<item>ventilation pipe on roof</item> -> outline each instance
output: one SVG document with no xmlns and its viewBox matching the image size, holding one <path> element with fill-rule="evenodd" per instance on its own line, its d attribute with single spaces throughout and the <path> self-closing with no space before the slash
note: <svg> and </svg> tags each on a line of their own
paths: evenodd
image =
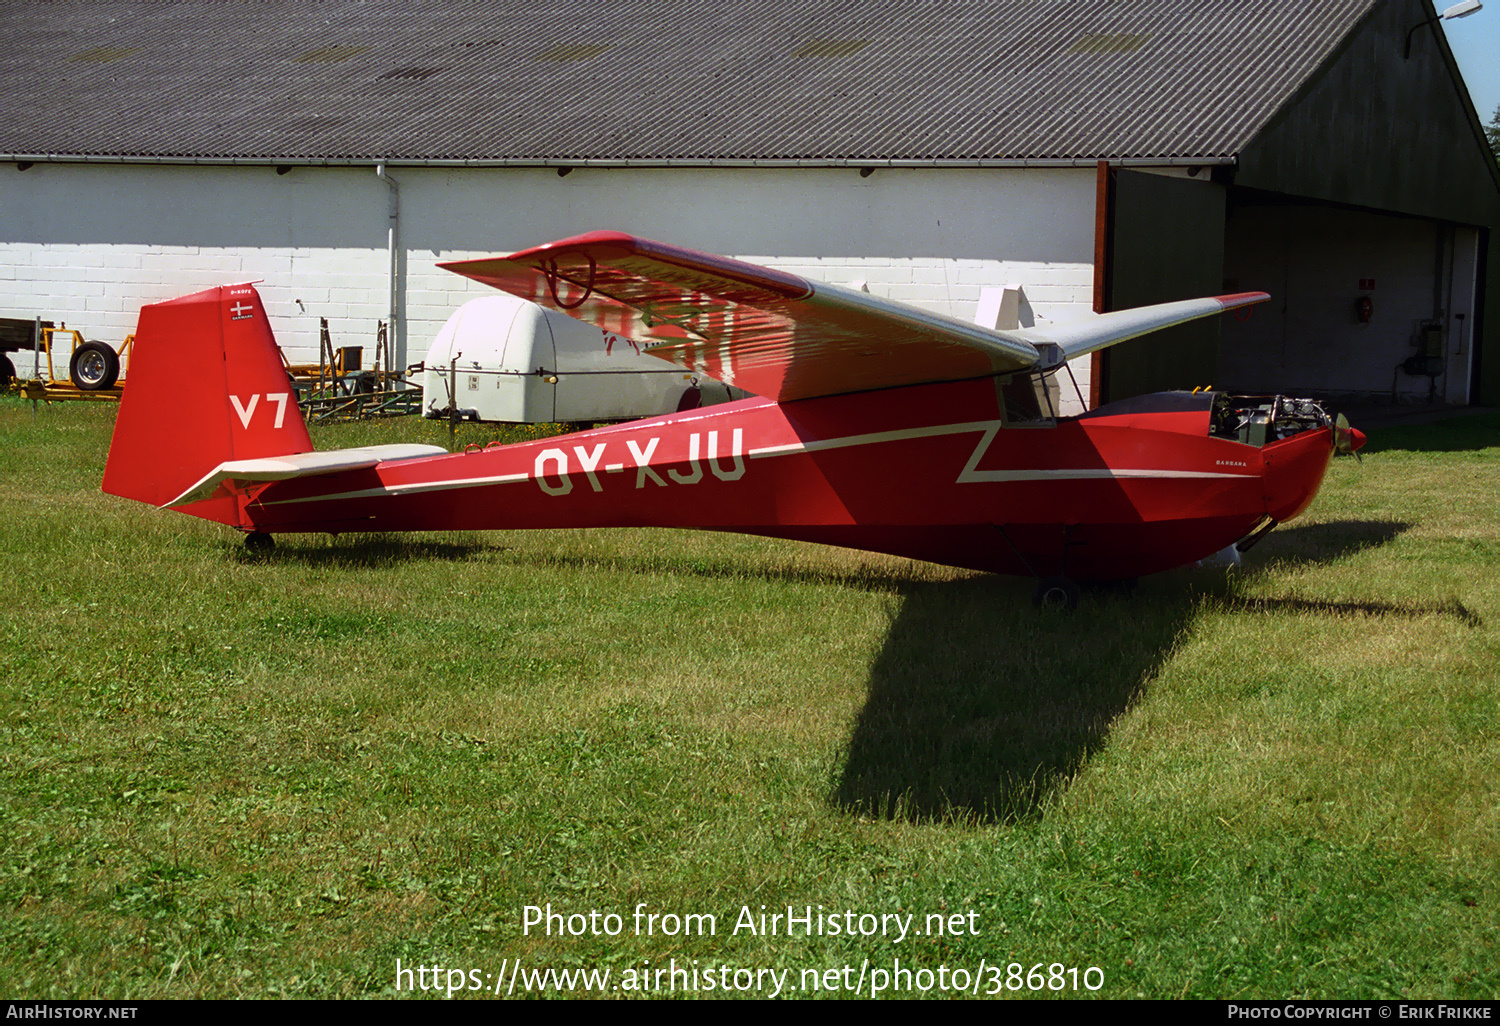
<svg viewBox="0 0 1500 1026">
<path fill-rule="evenodd" d="M 399 184 L 388 172 L 383 161 L 376 164 L 376 174 L 386 183 L 388 192 L 387 233 L 388 263 L 388 286 L 387 337 L 390 343 L 391 357 L 390 370 L 404 369 L 407 363 L 406 334 L 400 317 L 401 295 L 400 256 L 398 231 L 400 214 Z"/>
</svg>

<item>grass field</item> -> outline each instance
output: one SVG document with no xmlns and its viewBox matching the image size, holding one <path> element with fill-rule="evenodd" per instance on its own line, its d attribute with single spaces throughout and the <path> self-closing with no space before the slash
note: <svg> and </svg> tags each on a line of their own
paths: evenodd
<svg viewBox="0 0 1500 1026">
<path fill-rule="evenodd" d="M 1181 571 L 1145 581 L 1131 600 L 1090 595 L 1072 615 L 1033 610 L 1029 583 L 772 540 L 664 531 L 571 531 L 400 538 L 285 539 L 270 557 L 248 556 L 233 531 L 99 493 L 114 409 L 82 404 L 41 409 L 0 398 L 0 541 L 5 649 L 0 705 L 0 995 L 29 998 L 443 995 L 589 993 L 586 979 L 533 978 L 544 970 L 610 972 L 604 994 L 868 993 L 883 979 L 890 995 L 1177 997 L 1497 997 L 1500 985 L 1500 416 L 1381 432 L 1361 464 L 1339 459 L 1312 511 L 1266 538 L 1238 574 Z M 444 437 L 434 426 L 408 421 L 314 429 L 319 447 Z M 824 929 L 784 931 L 788 905 Z"/>
</svg>

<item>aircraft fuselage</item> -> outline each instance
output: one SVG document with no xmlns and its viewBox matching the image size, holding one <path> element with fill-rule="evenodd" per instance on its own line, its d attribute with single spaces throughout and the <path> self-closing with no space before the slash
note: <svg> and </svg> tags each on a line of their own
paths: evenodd
<svg viewBox="0 0 1500 1026">
<path fill-rule="evenodd" d="M 1213 433 L 1213 394 L 1166 393 L 1142 397 L 1073 418 L 1007 421 L 995 378 L 902 387 L 779 403 L 757 399 L 522 443 L 377 465 L 371 468 L 272 483 L 239 498 L 239 527 L 269 534 L 642 526 L 721 530 L 841 545 L 991 572 L 1084 580 L 1136 577 L 1192 562 L 1242 539 L 1267 518 L 1282 522 L 1302 511 L 1316 493 L 1333 449 L 1331 428 L 1322 414 L 1258 445 Z M 274 404 L 243 396 L 239 406 L 274 417 Z"/>
</svg>

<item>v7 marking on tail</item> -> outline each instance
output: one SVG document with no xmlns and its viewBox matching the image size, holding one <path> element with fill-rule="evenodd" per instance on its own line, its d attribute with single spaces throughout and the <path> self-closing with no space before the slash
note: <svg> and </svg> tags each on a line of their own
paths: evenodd
<svg viewBox="0 0 1500 1026">
<path fill-rule="evenodd" d="M 248 429 L 252 418 L 260 399 L 264 396 L 269 401 L 277 404 L 273 428 L 278 429 L 283 428 L 289 393 L 273 393 L 251 394 L 248 406 L 244 404 L 239 396 L 231 394 L 229 397 L 243 427 Z"/>
</svg>

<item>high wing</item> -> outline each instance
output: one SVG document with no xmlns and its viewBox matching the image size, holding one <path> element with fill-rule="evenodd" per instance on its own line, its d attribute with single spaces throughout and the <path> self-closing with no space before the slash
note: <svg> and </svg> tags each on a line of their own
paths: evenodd
<svg viewBox="0 0 1500 1026">
<path fill-rule="evenodd" d="M 1177 301 L 1111 312 L 1079 320 L 1003 333 L 1009 336 L 1026 339 L 1045 354 L 1044 368 L 1050 368 L 1070 359 L 1168 327 L 1270 299 L 1269 293 L 1251 292 Z"/>
<path fill-rule="evenodd" d="M 501 257 L 443 263 L 444 268 L 641 342 L 650 354 L 777 401 L 1049 368 L 1068 358 L 1161 328 L 1269 297 L 1262 293 L 1188 301 L 1104 315 L 1075 324 L 1000 332 L 889 300 L 781 271 L 614 232 L 593 232 Z"/>
<path fill-rule="evenodd" d="M 768 398 L 786 400 L 923 382 L 959 379 L 1030 368 L 1039 360 L 1034 346 L 957 320 L 781 271 L 611 232 L 595 232 L 502 257 L 442 264 L 445 268 L 643 343 L 650 354 Z"/>
</svg>

